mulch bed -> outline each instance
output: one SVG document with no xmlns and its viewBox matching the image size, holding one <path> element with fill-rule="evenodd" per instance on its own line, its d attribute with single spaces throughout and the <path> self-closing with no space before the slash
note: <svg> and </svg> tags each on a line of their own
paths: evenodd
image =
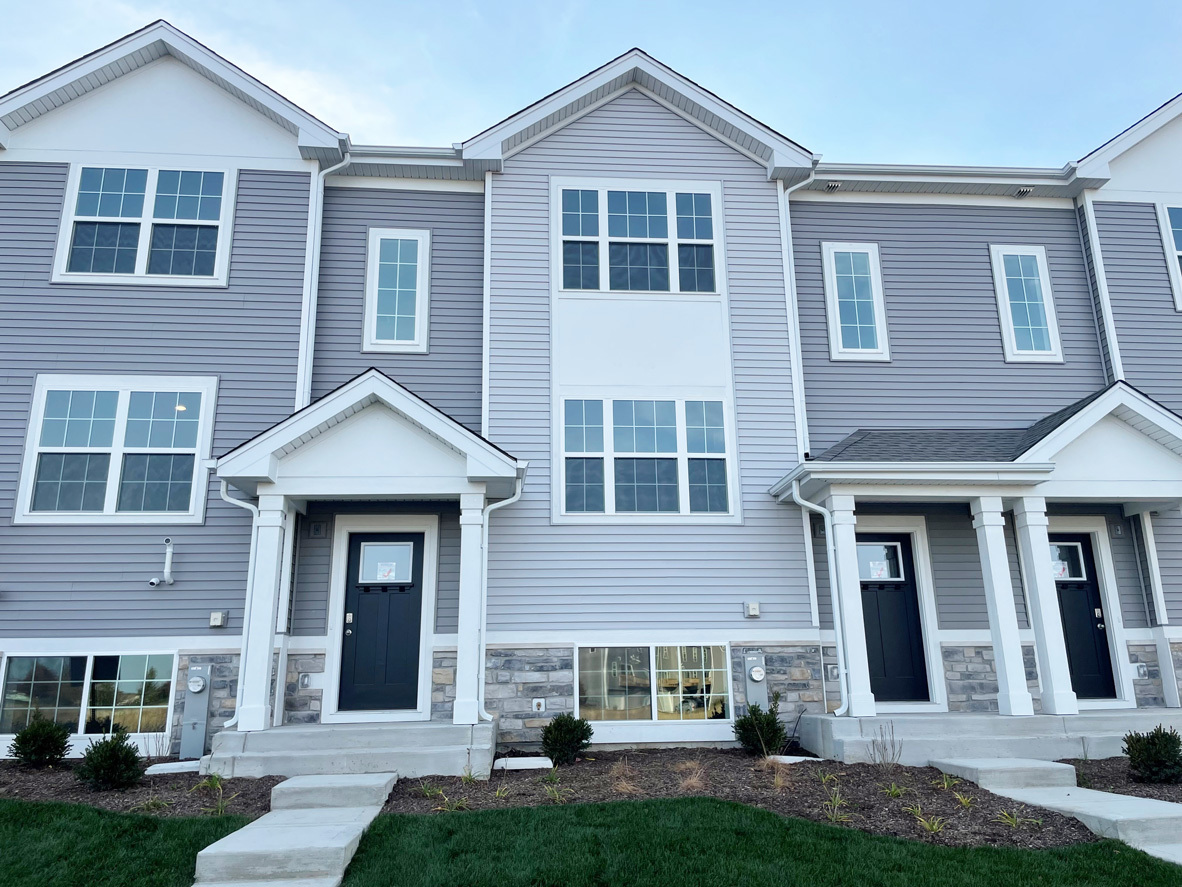
<svg viewBox="0 0 1182 887">
<path fill-rule="evenodd" d="M 705 796 L 743 803 L 785 815 L 821 822 L 834 822 L 825 810 L 835 787 L 845 803 L 837 808 L 838 824 L 876 834 L 895 836 L 954 846 L 994 845 L 1021 848 L 1045 848 L 1093 841 L 1098 839 L 1078 821 L 1046 810 L 1030 808 L 963 782 L 946 789 L 936 784 L 943 774 L 933 768 L 894 767 L 886 771 L 874 765 L 811 761 L 773 767 L 739 750 L 705 749 L 648 749 L 592 753 L 572 766 L 558 768 L 556 783 L 545 770 L 496 771 L 488 782 L 467 782 L 453 776 L 399 780 L 383 812 L 432 814 L 453 808 L 492 809 L 553 804 Z M 926 831 L 915 814 L 903 808 L 918 804 L 923 817 L 943 819 L 942 831 Z M 882 789 L 893 782 L 906 790 L 902 797 L 890 798 Z M 1024 821 L 1015 827 L 996 820 L 1004 810 Z M 956 792 L 973 798 L 967 809 L 955 797 Z M 822 773 L 836 776 L 836 782 L 822 783 Z"/>
<path fill-rule="evenodd" d="M 1129 771 L 1127 756 L 1095 760 L 1069 759 L 1061 762 L 1074 765 L 1077 772 L 1077 782 L 1080 787 L 1172 802 L 1182 803 L 1182 784 L 1153 784 L 1134 782 Z"/>
<path fill-rule="evenodd" d="M 77 803 L 117 812 L 134 812 L 166 817 L 210 815 L 217 794 L 207 789 L 193 789 L 204 778 L 194 773 L 145 776 L 139 786 L 123 791 L 94 792 L 77 780 L 68 761 L 57 767 L 40 770 L 27 769 L 13 762 L 0 762 L 0 798 Z M 225 813 L 257 817 L 269 812 L 271 790 L 283 777 L 227 779 L 223 781 L 223 798 L 231 799 L 226 807 Z"/>
</svg>

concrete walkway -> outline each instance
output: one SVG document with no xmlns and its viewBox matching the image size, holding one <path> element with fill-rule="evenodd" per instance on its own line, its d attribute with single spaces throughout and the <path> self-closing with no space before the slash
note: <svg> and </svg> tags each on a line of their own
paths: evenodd
<svg viewBox="0 0 1182 887">
<path fill-rule="evenodd" d="M 931 761 L 931 765 L 945 772 L 967 779 L 996 794 L 1076 818 L 1097 835 L 1121 840 L 1156 857 L 1182 865 L 1182 804 L 1076 787 L 1075 768 L 1067 764 L 1021 759 L 952 759 Z"/>
<path fill-rule="evenodd" d="M 301 776 L 286 780 L 273 789 L 271 812 L 201 851 L 197 855 L 196 886 L 205 887 L 338 887 L 366 829 L 382 808 L 397 778 L 395 773 L 322 776 Z"/>
</svg>

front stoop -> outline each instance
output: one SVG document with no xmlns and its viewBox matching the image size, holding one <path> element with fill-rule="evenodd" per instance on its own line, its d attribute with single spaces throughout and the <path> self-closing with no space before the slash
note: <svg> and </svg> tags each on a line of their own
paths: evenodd
<svg viewBox="0 0 1182 887">
<path fill-rule="evenodd" d="M 1175 863 L 1182 863 L 1182 804 L 1080 788 L 1075 785 L 1075 768 L 1069 765 L 1026 759 L 951 759 L 933 760 L 931 764 L 944 772 L 963 777 L 994 793 L 1028 805 L 1045 808 L 1077 819 L 1099 836 L 1121 840 L 1156 857 Z"/>
<path fill-rule="evenodd" d="M 202 759 L 202 773 L 214 772 L 226 777 L 241 777 L 361 774 L 398 772 L 404 779 L 430 775 L 460 776 L 468 772 L 480 780 L 489 778 L 497 739 L 494 721 L 470 726 L 438 722 L 406 722 L 402 723 L 293 725 L 252 732 L 222 731 L 213 736 L 211 754 Z"/>
<path fill-rule="evenodd" d="M 197 887 L 229 887 L 236 884 L 251 887 L 338 887 L 366 829 L 379 813 L 397 778 L 395 773 L 336 776 L 309 776 L 293 778 L 273 788 L 271 812 L 197 853 L 196 882 Z"/>
</svg>

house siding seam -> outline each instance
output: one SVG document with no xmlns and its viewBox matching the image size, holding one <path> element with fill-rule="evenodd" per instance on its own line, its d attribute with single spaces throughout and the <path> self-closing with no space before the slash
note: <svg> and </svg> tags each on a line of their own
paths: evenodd
<svg viewBox="0 0 1182 887">
<path fill-rule="evenodd" d="M 471 430 L 480 433 L 483 315 L 484 198 L 482 194 L 326 187 L 312 382 L 312 399 L 323 396 L 366 369 L 375 367 Z M 429 338 L 427 354 L 362 352 L 368 230 L 372 228 L 426 229 L 431 232 L 429 283 Z"/>
<path fill-rule="evenodd" d="M 490 528 L 488 630 L 628 629 L 658 625 L 666 629 L 726 631 L 744 624 L 741 602 L 748 599 L 762 600 L 761 629 L 811 625 L 808 583 L 798 516 L 769 497 L 767 489 L 795 465 L 791 372 L 777 193 L 762 167 L 640 93 L 631 90 L 509 159 L 493 190 L 489 384 L 489 437 L 530 464 L 522 500 L 493 516 Z M 731 340 L 743 525 L 551 525 L 551 406 L 549 179 L 557 175 L 722 180 L 727 255 L 718 265 L 728 269 Z"/>
<path fill-rule="evenodd" d="M 216 479 L 210 480 L 203 525 L 111 525 L 65 526 L 11 525 L 36 373 L 217 375 L 219 382 L 211 455 L 216 457 L 289 415 L 295 389 L 310 182 L 309 173 L 244 169 L 239 174 L 228 287 L 76 286 L 49 283 L 68 172 L 65 164 L 0 162 L 0 351 L 5 357 L 0 379 L 0 618 L 6 637 L 67 636 L 219 635 L 208 627 L 210 611 L 230 611 L 229 630 L 240 631 L 250 539 L 249 514 L 218 499 Z M 147 580 L 161 571 L 166 535 L 174 540 L 176 585 L 149 590 Z"/>
<path fill-rule="evenodd" d="M 858 428 L 921 427 L 1011 427 L 1030 423 L 1104 386 L 1106 378 L 1076 217 L 1071 209 L 797 201 L 792 204 L 793 237 L 811 449 L 819 453 Z M 878 243 L 879 247 L 891 354 L 890 362 L 830 361 L 820 243 L 829 241 Z M 989 248 L 991 243 L 1042 245 L 1046 250 L 1065 363 L 1005 363 Z"/>
</svg>

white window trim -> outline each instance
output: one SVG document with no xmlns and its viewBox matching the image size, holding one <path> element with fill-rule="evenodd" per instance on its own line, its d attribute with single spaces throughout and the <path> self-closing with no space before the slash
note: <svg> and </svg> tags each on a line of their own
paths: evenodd
<svg viewBox="0 0 1182 887">
<path fill-rule="evenodd" d="M 1078 553 L 1078 558 L 1082 575 L 1077 576 L 1055 577 L 1055 581 L 1072 582 L 1085 582 L 1089 581 L 1085 560 L 1083 554 L 1083 547 L 1081 543 L 1059 543 L 1051 542 L 1050 545 L 1054 547 L 1068 547 L 1075 548 Z"/>
<path fill-rule="evenodd" d="M 876 545 L 894 548 L 896 552 L 896 556 L 899 567 L 899 576 L 880 579 L 876 579 L 860 577 L 860 581 L 864 582 L 887 583 L 904 583 L 908 581 L 905 567 L 905 563 L 902 553 L 902 547 L 900 543 L 894 542 L 871 542 L 857 541 L 856 547 Z"/>
<path fill-rule="evenodd" d="M 232 222 L 236 200 L 238 173 L 237 169 L 213 169 L 183 164 L 159 166 L 131 163 L 76 162 L 70 166 L 51 279 L 52 283 L 76 284 L 161 285 L 172 286 L 227 287 L 232 238 Z M 81 172 L 84 167 L 111 167 L 148 170 L 143 214 L 138 218 L 120 218 L 120 222 L 140 224 L 136 261 L 136 272 L 132 274 L 72 273 L 67 271 L 75 221 L 92 221 L 88 218 L 77 219 L 75 215 Z M 219 229 L 213 276 L 167 275 L 151 275 L 146 273 L 153 224 L 165 224 L 215 226 Z M 155 194 L 159 170 L 180 168 L 184 171 L 219 172 L 224 174 L 221 214 L 218 220 L 154 219 Z"/>
<path fill-rule="evenodd" d="M 1064 363 L 1064 360 L 1049 272 L 1049 266 L 1045 248 L 1039 245 L 990 244 L 990 251 L 1004 352 L 1006 362 Z M 1017 347 L 1004 271 L 1004 255 L 1034 256 L 1038 264 L 1051 349 L 1045 352 L 1018 351 Z"/>
<path fill-rule="evenodd" d="M 609 640 L 605 642 L 578 642 L 573 645 L 573 665 L 575 717 L 580 717 L 579 688 L 579 647 L 646 647 L 649 651 L 650 679 L 650 702 L 653 718 L 643 720 L 593 721 L 595 741 L 599 743 L 626 741 L 650 741 L 655 742 L 681 740 L 718 741 L 734 739 L 735 674 L 732 665 L 732 650 L 729 642 L 716 640 L 687 640 L 662 642 L 658 640 L 634 641 L 630 642 Z M 655 650 L 657 646 L 723 646 L 726 652 L 728 686 L 729 716 L 724 719 L 690 720 L 661 720 L 657 718 L 657 702 Z"/>
<path fill-rule="evenodd" d="M 741 490 L 739 486 L 737 435 L 733 402 L 729 395 L 717 390 L 668 393 L 629 390 L 623 391 L 607 387 L 590 390 L 583 388 L 567 388 L 558 393 L 554 415 L 552 449 L 555 468 L 552 501 L 552 524 L 652 524 L 661 525 L 741 523 Z M 679 512 L 614 512 L 614 460 L 618 458 L 657 458 L 676 459 L 678 463 Z M 615 453 L 613 400 L 671 400 L 675 402 L 678 449 L 676 453 Z M 605 512 L 566 512 L 565 507 L 565 487 L 566 459 L 571 458 L 602 458 L 604 462 Z M 689 504 L 688 462 L 690 458 L 726 459 L 729 512 L 690 512 Z M 565 404 L 566 400 L 601 400 L 604 404 L 604 451 L 592 453 L 565 452 Z M 725 454 L 689 453 L 685 409 L 685 401 L 722 401 L 724 414 Z"/>
<path fill-rule="evenodd" d="M 427 353 L 429 341 L 430 291 L 430 253 L 431 239 L 429 229 L 371 228 L 368 235 L 364 308 L 363 352 L 404 353 Z M 399 341 L 379 340 L 376 336 L 379 244 L 382 239 L 415 240 L 418 244 L 418 268 L 416 276 L 416 300 L 415 337 L 413 341 Z"/>
<path fill-rule="evenodd" d="M 726 266 L 721 183 L 717 181 L 581 178 L 552 177 L 551 182 L 551 265 L 554 292 L 562 296 L 585 297 L 596 295 L 695 298 L 721 298 L 726 292 Z M 703 193 L 711 195 L 712 236 L 711 240 L 685 240 L 684 244 L 713 245 L 715 289 L 711 292 L 681 291 L 676 247 L 681 243 L 676 236 L 677 219 L 675 202 L 677 193 Z M 669 244 L 669 290 L 614 290 L 609 288 L 609 241 L 657 244 Z M 660 192 L 667 194 L 668 238 L 608 237 L 607 194 L 609 190 Z M 599 289 L 565 289 L 563 284 L 562 243 L 566 239 L 585 242 L 597 241 L 599 245 Z M 578 236 L 564 237 L 562 231 L 562 190 L 597 190 L 599 205 L 599 237 Z"/>
<path fill-rule="evenodd" d="M 59 648 L 50 647 L 48 651 L 12 652 L 5 656 L 0 671 L 0 702 L 6 684 L 8 668 L 14 658 L 26 658 L 87 657 L 82 693 L 82 700 L 78 730 L 72 732 L 67 758 L 81 757 L 93 740 L 100 740 L 104 734 L 84 733 L 89 700 L 94 658 L 98 656 L 169 655 L 173 660 L 169 697 L 164 731 L 128 734 L 130 740 L 138 746 L 141 754 L 147 756 L 156 754 L 157 737 L 163 735 L 168 737 L 170 755 L 174 709 L 178 693 L 179 655 L 178 650 L 158 649 L 124 651 L 120 648 L 106 651 L 82 652 L 77 649 L 62 653 Z M 7 750 L 15 734 L 0 734 L 0 759 L 9 757 Z"/>
<path fill-rule="evenodd" d="M 206 376 L 138 376 L 93 374 L 83 375 L 39 374 L 36 379 L 27 429 L 21 473 L 13 523 L 35 525 L 177 525 L 202 523 L 213 461 L 209 457 L 211 447 L 218 378 Z M 115 511 L 124 452 L 123 441 L 126 429 L 128 394 L 131 390 L 196 392 L 202 395 L 202 407 L 194 456 L 194 471 L 189 509 L 184 512 L 119 512 Z M 92 448 L 46 447 L 52 451 L 109 451 L 111 455 L 104 512 L 32 512 L 31 503 L 40 449 L 39 441 L 46 398 L 48 390 L 116 390 L 119 394 L 112 445 L 108 448 Z M 190 452 L 187 448 L 159 448 L 163 452 Z"/>
<path fill-rule="evenodd" d="M 831 360 L 890 361 L 889 337 L 878 243 L 822 242 L 823 274 Z M 878 347 L 874 349 L 848 348 L 842 345 L 835 263 L 835 254 L 839 252 L 867 252 L 870 257 L 870 271 Z"/>
<path fill-rule="evenodd" d="M 1179 265 L 1179 257 L 1182 253 L 1175 245 L 1168 213 L 1169 208 L 1182 209 L 1182 200 L 1168 201 L 1155 204 L 1159 225 L 1159 231 L 1166 260 L 1167 270 L 1174 302 L 1175 310 L 1182 311 L 1182 269 Z"/>
</svg>

